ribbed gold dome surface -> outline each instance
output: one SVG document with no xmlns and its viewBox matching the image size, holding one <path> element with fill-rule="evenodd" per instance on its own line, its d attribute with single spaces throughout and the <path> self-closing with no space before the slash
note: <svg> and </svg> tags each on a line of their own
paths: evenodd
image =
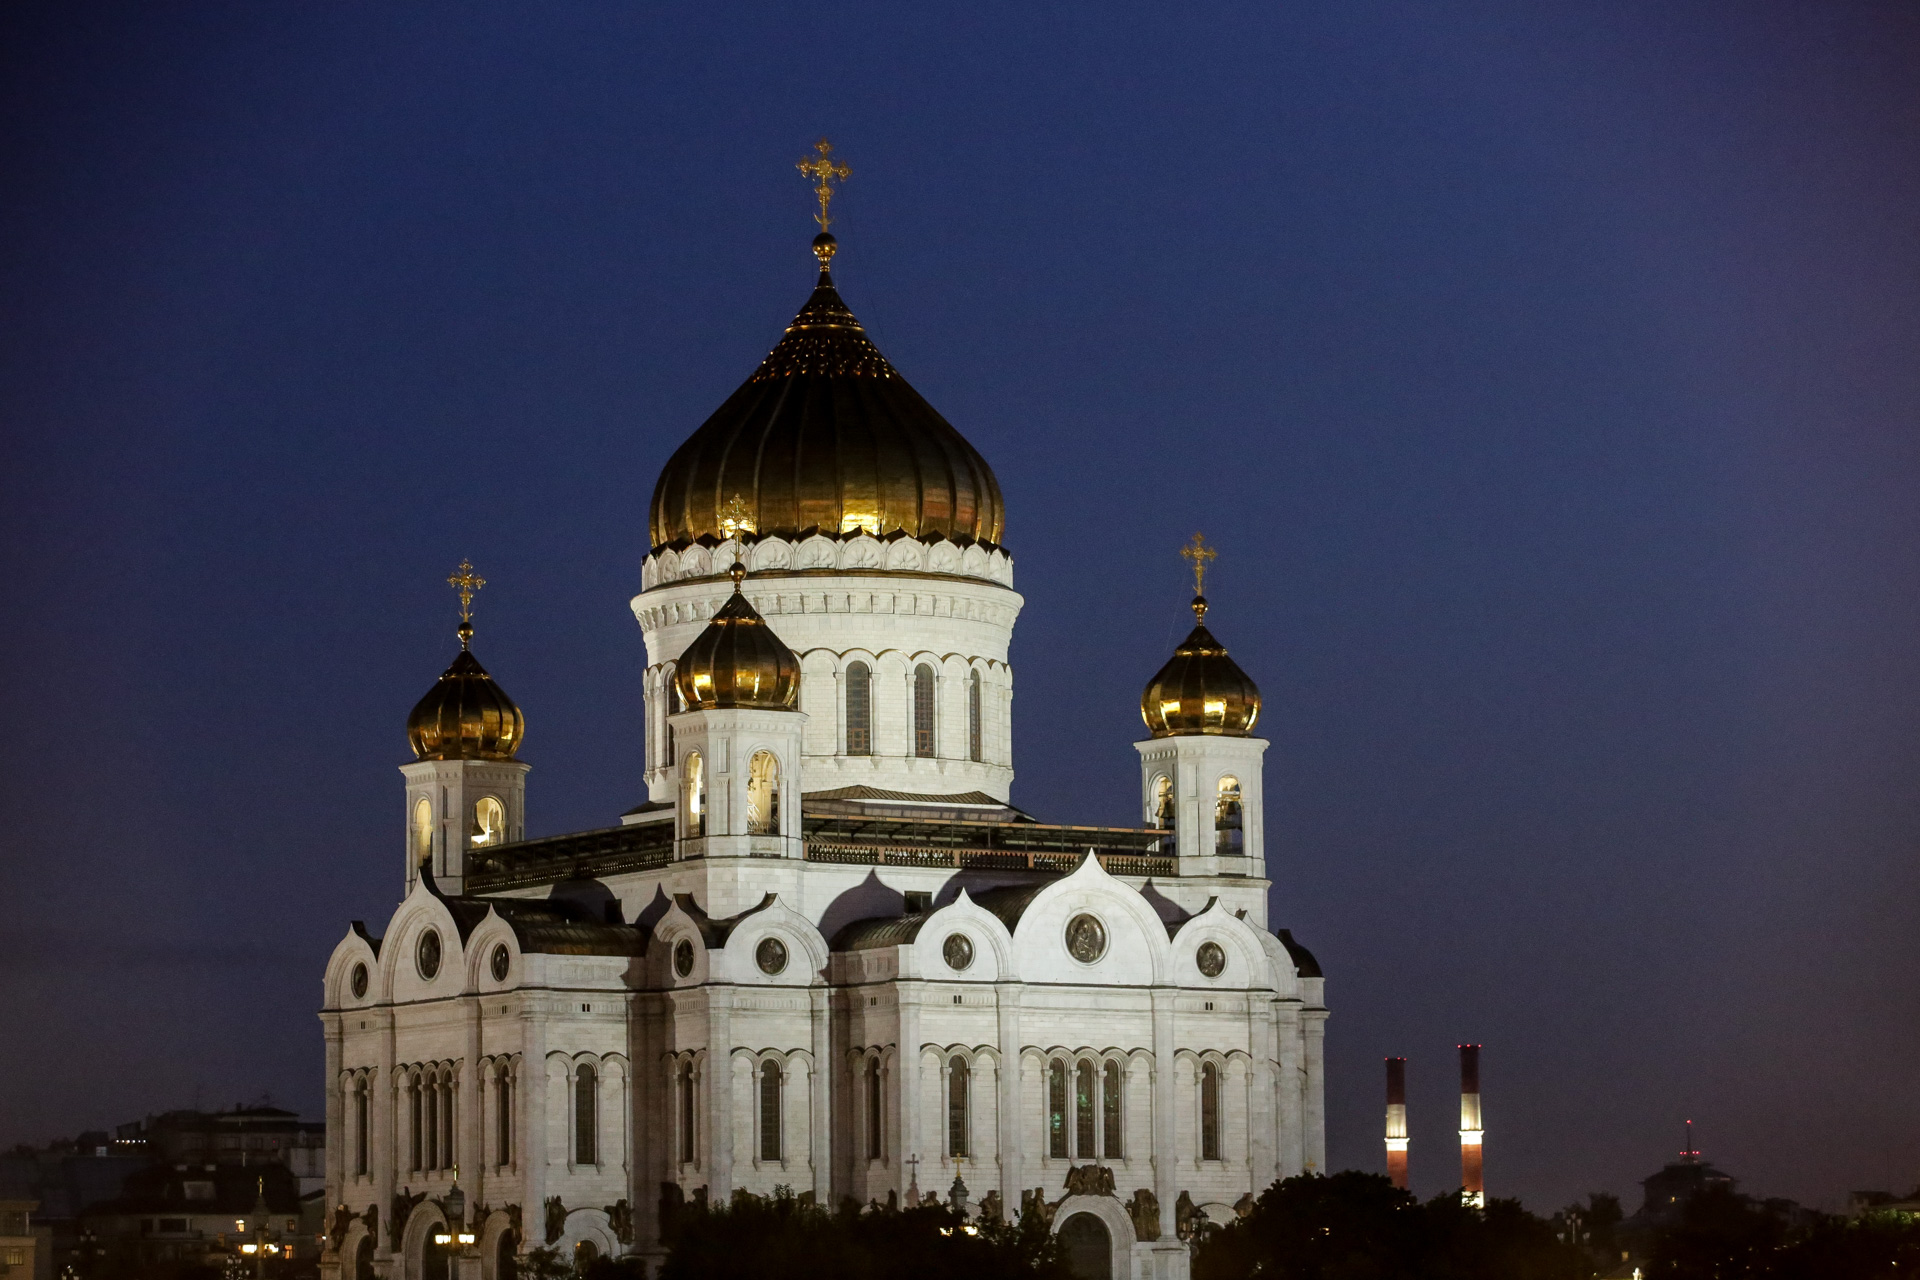
<svg viewBox="0 0 1920 1280">
<path fill-rule="evenodd" d="M 880 537 L 900 529 L 913 536 L 1000 543 L 1005 516 L 998 482 L 982 456 L 905 381 L 866 336 L 823 267 L 812 295 L 759 369 L 674 453 L 656 483 L 649 517 L 654 547 L 741 532 L 789 537 L 815 530 L 833 536 L 864 531 Z M 820 237 L 826 243 L 822 261 L 832 255 L 831 236 Z"/>
<path fill-rule="evenodd" d="M 519 708 L 464 645 L 471 628 L 462 627 L 463 647 L 450 666 L 414 708 L 408 719 L 408 739 L 419 760 L 479 759 L 511 760 L 524 740 L 524 716 Z"/>
<path fill-rule="evenodd" d="M 733 568 L 734 592 L 677 661 L 674 676 L 682 710 L 753 708 L 793 710 L 797 703 L 800 679 L 800 661 L 749 603 L 740 588 L 745 572 L 738 564 Z"/>
<path fill-rule="evenodd" d="M 1198 624 L 1146 687 L 1141 702 L 1142 715 L 1152 737 L 1191 735 L 1250 736 L 1262 706 L 1258 688 L 1228 655 L 1227 649 L 1203 626 L 1207 605 L 1203 596 L 1192 601 Z"/>
</svg>

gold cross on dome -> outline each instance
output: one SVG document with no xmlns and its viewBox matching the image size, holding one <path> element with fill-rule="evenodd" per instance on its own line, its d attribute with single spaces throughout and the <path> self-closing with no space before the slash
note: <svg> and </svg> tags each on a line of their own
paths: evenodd
<svg viewBox="0 0 1920 1280">
<path fill-rule="evenodd" d="M 1205 544 L 1203 534 L 1196 532 L 1189 543 L 1183 548 L 1180 554 L 1190 561 L 1195 580 L 1196 596 L 1204 595 L 1203 587 L 1204 577 L 1209 565 L 1217 556 L 1217 551 L 1212 547 Z"/>
<path fill-rule="evenodd" d="M 751 507 L 737 493 L 719 509 L 719 522 L 723 535 L 730 540 L 738 534 L 758 532 Z"/>
<path fill-rule="evenodd" d="M 476 592 L 487 584 L 485 580 L 474 574 L 472 565 L 464 558 L 455 573 L 447 579 L 449 586 L 455 589 L 460 598 L 462 623 L 469 623 L 471 618 L 471 602 Z"/>
<path fill-rule="evenodd" d="M 827 138 L 823 137 L 813 146 L 818 155 L 816 159 L 802 159 L 796 166 L 802 174 L 818 181 L 814 190 L 821 210 L 815 217 L 823 232 L 827 231 L 830 225 L 829 206 L 833 191 L 830 182 L 835 179 L 842 182 L 850 176 L 851 169 L 843 162 L 835 162 L 831 156 L 833 148 Z"/>
</svg>

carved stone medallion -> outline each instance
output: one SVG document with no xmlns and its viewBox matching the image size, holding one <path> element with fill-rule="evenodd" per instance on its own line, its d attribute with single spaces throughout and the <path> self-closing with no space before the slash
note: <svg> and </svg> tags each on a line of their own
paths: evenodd
<svg viewBox="0 0 1920 1280">
<path fill-rule="evenodd" d="M 964 934 L 958 932 L 948 935 L 943 944 L 942 955 L 948 967 L 956 971 L 962 971 L 970 967 L 974 957 L 974 947 L 970 939 Z"/>
<path fill-rule="evenodd" d="M 776 937 L 767 937 L 760 942 L 755 953 L 756 963 L 762 971 L 770 976 L 779 974 L 786 968 L 788 960 L 788 948 Z"/>
<path fill-rule="evenodd" d="M 1217 978 L 1223 973 L 1226 966 L 1226 954 L 1217 942 L 1208 941 L 1201 944 L 1196 953 L 1196 963 L 1201 973 L 1208 978 Z"/>
<path fill-rule="evenodd" d="M 1089 964 L 1096 962 L 1103 956 L 1107 947 L 1107 934 L 1104 926 L 1094 915 L 1083 913 L 1072 918 L 1066 927 L 1065 940 L 1069 954 L 1078 961 Z"/>
</svg>

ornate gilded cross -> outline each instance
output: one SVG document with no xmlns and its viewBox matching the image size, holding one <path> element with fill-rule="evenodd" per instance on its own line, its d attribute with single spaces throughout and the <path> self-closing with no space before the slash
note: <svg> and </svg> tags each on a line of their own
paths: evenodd
<svg viewBox="0 0 1920 1280">
<path fill-rule="evenodd" d="M 461 607 L 461 616 L 463 624 L 470 624 L 471 614 L 471 604 L 474 594 L 486 584 L 485 580 L 474 574 L 472 565 L 464 558 L 455 573 L 447 579 L 449 586 L 455 589 L 459 596 Z"/>
<path fill-rule="evenodd" d="M 824 234 L 830 226 L 829 207 L 832 194 L 831 180 L 843 181 L 850 176 L 850 168 L 843 162 L 836 162 L 831 158 L 832 146 L 823 136 L 815 145 L 818 159 L 802 159 L 796 166 L 802 174 L 818 182 L 814 190 L 821 209 L 816 218 Z"/>
<path fill-rule="evenodd" d="M 719 523 L 723 535 L 730 539 L 741 533 L 753 533 L 757 531 L 752 509 L 737 493 L 719 508 Z"/>
<path fill-rule="evenodd" d="M 1190 561 L 1194 575 L 1197 596 L 1204 596 L 1203 585 L 1208 566 L 1217 556 L 1217 551 L 1212 547 L 1205 544 L 1203 534 L 1196 532 L 1189 543 L 1182 550 L 1180 554 Z"/>
</svg>

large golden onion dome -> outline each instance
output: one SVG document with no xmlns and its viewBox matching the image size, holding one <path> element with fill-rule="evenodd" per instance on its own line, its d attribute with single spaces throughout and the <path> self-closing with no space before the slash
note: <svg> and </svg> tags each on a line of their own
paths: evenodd
<svg viewBox="0 0 1920 1280">
<path fill-rule="evenodd" d="M 408 738 L 417 757 L 422 760 L 481 759 L 512 760 L 524 739 L 524 717 L 520 709 L 470 652 L 471 625 L 464 620 L 459 630 L 462 649 L 436 683 L 412 710 L 408 720 Z"/>
<path fill-rule="evenodd" d="M 799 693 L 800 661 L 749 603 L 740 588 L 746 572 L 737 562 L 731 570 L 735 591 L 678 659 L 674 677 L 682 710 L 702 710 L 728 708 L 795 709 Z"/>
<path fill-rule="evenodd" d="M 1208 602 L 1197 594 L 1192 603 L 1198 624 L 1144 689 L 1140 710 L 1152 737 L 1191 735 L 1250 736 L 1262 706 L 1257 686 L 1228 655 L 1228 651 L 1203 625 Z"/>
<path fill-rule="evenodd" d="M 837 245 L 825 232 L 813 242 L 821 267 L 817 286 L 784 335 L 750 378 L 675 452 L 658 479 L 650 505 L 651 538 L 655 547 L 744 533 L 792 537 L 816 530 L 833 537 L 863 531 L 880 537 L 902 529 L 907 535 L 999 544 L 1004 522 L 1002 495 L 993 473 L 982 456 L 907 383 L 874 346 L 835 289 L 828 267 Z"/>
</svg>

